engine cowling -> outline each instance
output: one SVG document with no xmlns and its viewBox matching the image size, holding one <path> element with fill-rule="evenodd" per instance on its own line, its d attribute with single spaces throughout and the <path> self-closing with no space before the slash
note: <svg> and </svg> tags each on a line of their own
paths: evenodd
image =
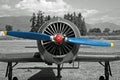
<svg viewBox="0 0 120 80">
<path fill-rule="evenodd" d="M 80 33 L 77 27 L 77 26 L 74 25 L 74 24 L 67 20 L 60 18 L 55 18 L 53 19 L 52 19 L 49 21 L 45 23 L 40 27 L 38 31 L 39 33 L 43 33 L 47 34 L 51 36 L 53 36 L 52 39 L 53 40 L 45 41 L 37 41 L 38 45 L 38 48 L 41 56 L 43 60 L 44 60 L 49 63 L 53 63 L 60 64 L 66 62 L 72 62 L 75 58 L 79 49 L 79 45 L 72 44 L 67 42 L 65 42 L 65 38 L 68 37 L 80 37 Z"/>
</svg>

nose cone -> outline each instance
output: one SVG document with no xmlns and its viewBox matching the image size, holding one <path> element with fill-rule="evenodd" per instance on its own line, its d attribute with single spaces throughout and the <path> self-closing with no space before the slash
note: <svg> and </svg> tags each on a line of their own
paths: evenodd
<svg viewBox="0 0 120 80">
<path fill-rule="evenodd" d="M 62 43 L 63 41 L 63 36 L 60 34 L 56 34 L 54 40 L 55 38 L 55 42 L 58 43 Z"/>
</svg>

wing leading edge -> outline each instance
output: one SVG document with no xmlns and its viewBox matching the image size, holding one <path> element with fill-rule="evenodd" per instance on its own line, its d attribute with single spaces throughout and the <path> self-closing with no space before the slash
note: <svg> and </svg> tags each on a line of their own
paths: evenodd
<svg viewBox="0 0 120 80">
<path fill-rule="evenodd" d="M 102 62 L 107 61 L 115 61 L 120 60 L 120 54 L 118 53 L 111 53 L 105 54 L 97 52 L 98 53 L 94 52 L 79 52 L 77 57 L 76 57 L 75 61 L 86 62 L 100 62 L 104 61 Z M 35 58 L 34 55 L 36 53 L 15 53 L 17 54 L 13 53 L 15 54 L 11 53 L 13 54 L 10 53 L 8 54 L 0 54 L 0 62 L 45 62 L 40 58 Z"/>
<path fill-rule="evenodd" d="M 86 62 L 98 62 L 111 61 L 115 61 L 120 60 L 120 53 L 105 53 L 105 54 L 97 52 L 80 52 L 77 54 L 80 54 L 76 57 L 75 61 Z"/>
<path fill-rule="evenodd" d="M 13 54 L 10 53 L 8 54 L 0 54 L 0 62 L 45 62 L 40 58 L 35 58 L 34 55 L 36 53 L 13 53 L 15 54 L 11 53 Z"/>
</svg>

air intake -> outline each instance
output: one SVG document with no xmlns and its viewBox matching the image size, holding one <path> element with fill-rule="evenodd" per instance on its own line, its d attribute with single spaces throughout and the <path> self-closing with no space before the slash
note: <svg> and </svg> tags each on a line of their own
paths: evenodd
<svg viewBox="0 0 120 80">
<path fill-rule="evenodd" d="M 65 42 L 59 43 L 61 44 L 51 41 L 42 41 L 42 44 L 47 51 L 54 56 L 63 56 L 71 51 L 74 46 L 74 44 L 72 44 Z M 68 24 L 61 22 L 57 22 L 49 24 L 44 30 L 43 33 L 53 36 L 57 34 L 60 34 L 65 37 L 75 37 L 75 34 L 73 30 Z"/>
</svg>

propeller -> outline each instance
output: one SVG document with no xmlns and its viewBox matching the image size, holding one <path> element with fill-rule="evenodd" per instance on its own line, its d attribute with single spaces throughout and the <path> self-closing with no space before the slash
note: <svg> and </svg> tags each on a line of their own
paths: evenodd
<svg viewBox="0 0 120 80">
<path fill-rule="evenodd" d="M 2 36 L 8 35 L 16 37 L 28 39 L 39 40 L 46 40 L 44 41 L 50 40 L 54 41 L 59 44 L 63 42 L 64 41 L 75 44 L 83 45 L 98 46 L 109 47 L 113 47 L 114 45 L 114 43 L 105 42 L 100 40 L 91 39 L 87 38 L 79 38 L 67 37 L 69 38 L 65 37 L 64 37 L 60 34 L 56 34 L 55 36 L 51 36 L 46 34 L 44 34 L 33 32 L 24 32 L 10 31 L 1 31 L 0 34 Z"/>
<path fill-rule="evenodd" d="M 113 47 L 114 45 L 114 43 L 111 43 L 99 40 L 92 39 L 86 38 L 66 38 L 66 41 L 71 43 L 84 45 L 97 46 L 109 47 Z"/>
<path fill-rule="evenodd" d="M 27 32 L 13 31 L 1 31 L 0 34 L 0 36 L 10 35 L 11 36 L 22 38 L 26 39 L 39 40 L 50 40 L 50 36 L 46 34 L 44 34 L 33 32 Z"/>
</svg>

